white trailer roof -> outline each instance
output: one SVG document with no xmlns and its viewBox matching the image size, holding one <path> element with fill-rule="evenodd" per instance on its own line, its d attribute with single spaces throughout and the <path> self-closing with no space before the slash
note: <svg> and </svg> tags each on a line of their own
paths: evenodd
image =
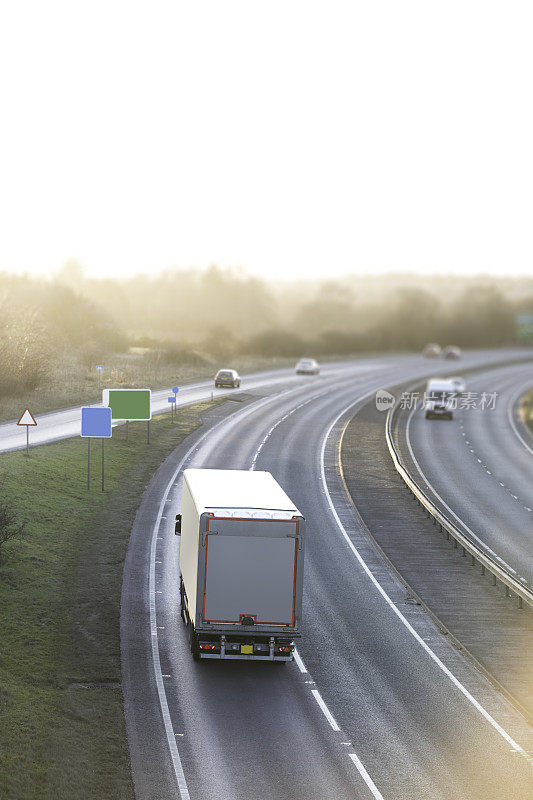
<svg viewBox="0 0 533 800">
<path fill-rule="evenodd" d="M 451 379 L 443 378 L 435 378 L 428 380 L 427 387 L 427 391 L 455 391 L 455 387 Z"/>
<path fill-rule="evenodd" d="M 301 514 L 281 487 L 269 472 L 240 470 L 196 469 L 186 469 L 184 475 L 199 514 L 205 511 L 220 511 L 224 509 L 256 509 L 288 511 L 295 515 Z"/>
</svg>

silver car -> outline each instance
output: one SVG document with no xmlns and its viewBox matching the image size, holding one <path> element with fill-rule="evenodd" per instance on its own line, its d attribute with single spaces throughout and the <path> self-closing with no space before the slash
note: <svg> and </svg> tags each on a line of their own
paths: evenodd
<svg viewBox="0 0 533 800">
<path fill-rule="evenodd" d="M 318 375 L 320 370 L 319 366 L 316 360 L 308 358 L 304 358 L 297 363 L 295 368 L 296 374 L 309 375 Z"/>
</svg>

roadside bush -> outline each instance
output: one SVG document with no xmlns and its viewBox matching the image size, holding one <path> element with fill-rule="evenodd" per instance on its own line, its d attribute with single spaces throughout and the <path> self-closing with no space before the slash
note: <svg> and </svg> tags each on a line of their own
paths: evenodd
<svg viewBox="0 0 533 800">
<path fill-rule="evenodd" d="M 50 356 L 50 350 L 40 330 L 28 326 L 20 333 L 15 333 L 11 330 L 4 331 L 4 335 L 0 340 L 0 396 L 7 396 L 36 389 L 42 382 L 47 372 Z"/>
<path fill-rule="evenodd" d="M 302 339 L 297 335 L 283 330 L 275 329 L 277 330 L 268 330 L 252 337 L 247 341 L 243 342 L 242 347 L 242 352 L 246 354 L 259 355 L 269 357 L 293 357 L 297 358 L 313 349 L 312 344 Z"/>
<path fill-rule="evenodd" d="M 161 363 L 173 366 L 202 366 L 209 362 L 205 358 L 192 348 L 177 344 L 179 345 L 168 345 L 164 346 L 159 349 Z"/>
</svg>

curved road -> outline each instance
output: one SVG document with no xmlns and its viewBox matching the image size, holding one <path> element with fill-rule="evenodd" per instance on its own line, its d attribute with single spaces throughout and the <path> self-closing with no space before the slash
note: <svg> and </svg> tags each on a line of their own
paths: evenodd
<svg viewBox="0 0 533 800">
<path fill-rule="evenodd" d="M 152 480 L 143 499 L 132 534 L 125 569 L 121 626 L 126 717 L 137 797 L 233 800 L 292 798 L 310 800 L 368 798 L 392 800 L 531 800 L 533 796 L 533 735 L 524 720 L 447 642 L 420 608 L 406 603 L 405 589 L 370 546 L 342 490 L 335 464 L 339 434 L 355 403 L 372 394 L 376 389 L 430 373 L 434 366 L 414 357 L 392 359 L 374 372 L 323 376 L 321 380 L 287 385 L 217 421 L 213 420 L 170 456 Z M 307 536 L 304 590 L 304 633 L 297 662 L 286 666 L 236 662 L 193 662 L 189 652 L 177 595 L 179 538 L 173 535 L 172 521 L 180 500 L 179 475 L 186 466 L 269 469 L 307 517 Z"/>
<path fill-rule="evenodd" d="M 529 587 L 533 589 L 533 553 L 532 542 L 533 520 L 533 451 L 528 443 L 528 432 L 522 431 L 513 409 L 517 398 L 527 386 L 533 385 L 533 364 L 522 364 L 484 371 L 466 378 L 467 391 L 476 393 L 478 402 L 483 392 L 497 395 L 494 407 L 459 409 L 451 422 L 443 420 L 426 420 L 422 410 L 410 413 L 401 436 L 406 438 L 402 452 L 414 459 L 423 484 L 427 486 L 447 513 L 460 520 L 465 531 Z"/>
</svg>

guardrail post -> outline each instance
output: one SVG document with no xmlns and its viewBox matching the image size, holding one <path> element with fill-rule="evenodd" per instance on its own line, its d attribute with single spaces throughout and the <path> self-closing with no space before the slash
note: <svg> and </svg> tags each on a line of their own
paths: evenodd
<svg viewBox="0 0 533 800">
<path fill-rule="evenodd" d="M 523 601 L 521 596 L 518 596 L 518 608 L 521 609 L 523 608 Z"/>
<path fill-rule="evenodd" d="M 481 566 L 481 574 L 484 575 L 485 575 L 485 566 L 483 563 Z"/>
<path fill-rule="evenodd" d="M 505 588 L 505 595 L 506 597 L 510 597 L 510 593 L 508 585 L 506 583 Z"/>
<path fill-rule="evenodd" d="M 492 574 L 492 585 L 495 586 L 497 582 L 496 575 Z"/>
<path fill-rule="evenodd" d="M 456 538 L 455 540 L 454 538 L 454 546 L 453 544 L 454 549 L 457 549 L 458 545 Z"/>
<path fill-rule="evenodd" d="M 474 566 L 475 564 L 475 559 L 474 555 L 471 555 L 471 565 Z"/>
<path fill-rule="evenodd" d="M 465 557 L 466 555 L 466 550 L 464 546 L 462 546 L 462 557 Z"/>
</svg>

